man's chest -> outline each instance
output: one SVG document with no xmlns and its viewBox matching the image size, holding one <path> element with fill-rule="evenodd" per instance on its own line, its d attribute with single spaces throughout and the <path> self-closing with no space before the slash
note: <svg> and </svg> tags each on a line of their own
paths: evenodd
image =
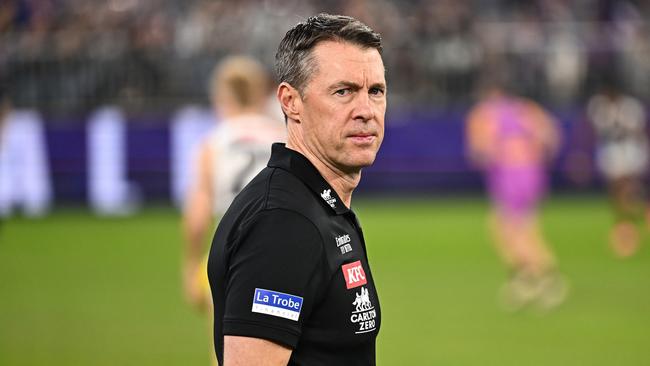
<svg viewBox="0 0 650 366">
<path fill-rule="evenodd" d="M 321 225 L 325 253 L 329 267 L 328 276 L 323 282 L 323 294 L 322 301 L 315 308 L 312 314 L 305 324 L 307 328 L 317 328 L 332 336 L 336 337 L 337 341 L 349 345 L 359 342 L 365 342 L 375 337 L 379 328 L 381 316 L 378 295 L 367 258 L 365 244 L 361 230 L 356 221 L 353 217 L 339 216 L 325 225 Z"/>
</svg>

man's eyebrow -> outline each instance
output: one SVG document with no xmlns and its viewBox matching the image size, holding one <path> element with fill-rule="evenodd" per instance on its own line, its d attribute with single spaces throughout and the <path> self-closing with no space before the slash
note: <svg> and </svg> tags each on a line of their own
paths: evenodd
<svg viewBox="0 0 650 366">
<path fill-rule="evenodd" d="M 354 82 L 346 81 L 340 81 L 331 85 L 329 89 L 331 90 L 335 90 L 343 87 L 348 88 L 355 90 L 357 90 L 361 89 L 361 85 L 358 84 Z"/>
<path fill-rule="evenodd" d="M 331 90 L 335 90 L 343 87 L 348 88 L 355 90 L 359 90 L 363 87 L 362 86 L 354 82 L 346 81 L 340 81 L 333 84 L 328 88 Z M 381 83 L 376 83 L 371 85 L 368 89 L 378 88 L 384 90 L 386 89 L 386 85 L 387 84 L 379 82 Z"/>
</svg>

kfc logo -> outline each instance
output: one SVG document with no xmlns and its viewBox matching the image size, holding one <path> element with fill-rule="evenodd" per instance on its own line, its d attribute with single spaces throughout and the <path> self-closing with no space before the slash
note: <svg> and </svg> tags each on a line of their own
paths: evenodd
<svg viewBox="0 0 650 366">
<path fill-rule="evenodd" d="M 347 289 L 351 289 L 363 285 L 367 283 L 366 276 L 360 260 L 352 263 L 346 264 L 342 266 L 342 270 L 346 281 L 346 285 Z"/>
</svg>

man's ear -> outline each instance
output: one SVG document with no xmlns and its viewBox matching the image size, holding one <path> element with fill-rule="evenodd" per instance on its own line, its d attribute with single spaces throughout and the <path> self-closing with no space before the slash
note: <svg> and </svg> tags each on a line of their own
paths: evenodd
<svg viewBox="0 0 650 366">
<path fill-rule="evenodd" d="M 278 87 L 277 92 L 277 97 L 280 103 L 282 109 L 288 119 L 291 119 L 297 122 L 300 122 L 300 114 L 302 110 L 302 99 L 297 89 L 296 89 L 286 82 L 282 82 Z"/>
</svg>

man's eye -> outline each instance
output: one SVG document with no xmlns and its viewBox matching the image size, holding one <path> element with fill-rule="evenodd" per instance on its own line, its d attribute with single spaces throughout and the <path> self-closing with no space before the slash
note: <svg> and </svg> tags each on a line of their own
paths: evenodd
<svg viewBox="0 0 650 366">
<path fill-rule="evenodd" d="M 345 95 L 349 94 L 350 90 L 348 89 L 338 89 L 340 90 L 336 90 L 335 93 L 336 94 L 341 96 L 345 96 Z"/>
<path fill-rule="evenodd" d="M 382 95 L 384 94 L 384 90 L 380 88 L 371 88 L 369 91 L 370 94 L 375 95 Z"/>
</svg>

